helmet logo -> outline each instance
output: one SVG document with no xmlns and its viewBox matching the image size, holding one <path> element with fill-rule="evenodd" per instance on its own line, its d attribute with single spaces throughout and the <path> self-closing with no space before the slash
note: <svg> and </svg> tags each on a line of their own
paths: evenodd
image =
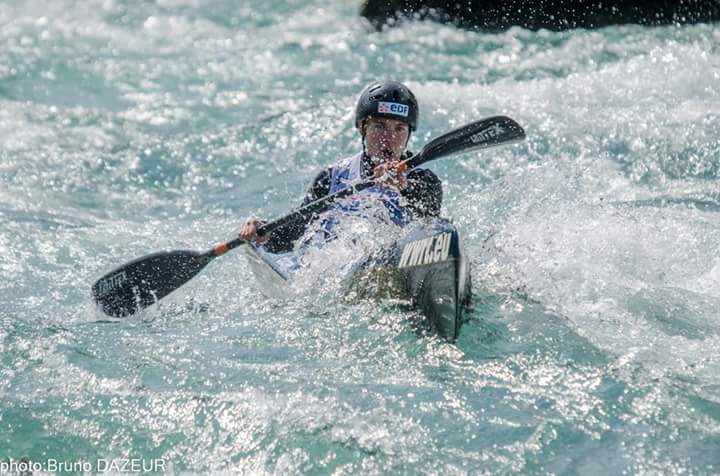
<svg viewBox="0 0 720 476">
<path fill-rule="evenodd" d="M 408 117 L 409 111 L 409 106 L 403 104 L 390 102 L 378 102 L 378 113 L 385 114 L 391 114 L 400 116 L 404 117 Z"/>
</svg>

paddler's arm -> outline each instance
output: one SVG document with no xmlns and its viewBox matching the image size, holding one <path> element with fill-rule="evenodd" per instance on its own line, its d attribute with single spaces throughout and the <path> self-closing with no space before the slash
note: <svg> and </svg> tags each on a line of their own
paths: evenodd
<svg viewBox="0 0 720 476">
<path fill-rule="evenodd" d="M 330 191 L 332 168 L 328 168 L 321 171 L 315 178 L 311 184 L 304 197 L 301 207 L 328 195 Z"/>
<path fill-rule="evenodd" d="M 401 195 L 407 200 L 408 206 L 417 217 L 436 217 L 440 215 L 443 197 L 442 184 L 439 178 L 431 171 L 427 169 L 415 169 L 407 173 L 407 187 L 401 191 Z"/>
<path fill-rule="evenodd" d="M 265 237 L 258 239 L 255 230 L 263 222 L 251 219 L 247 222 L 240 234 L 241 239 L 251 240 L 263 245 L 266 250 L 271 253 L 280 253 L 292 251 L 294 244 L 304 233 L 307 227 L 312 220 L 312 216 L 304 220 L 292 222 L 273 231 L 269 238 Z M 303 206 L 327 195 L 330 190 L 331 169 L 328 168 L 320 172 L 314 179 L 304 197 L 301 206 Z"/>
</svg>

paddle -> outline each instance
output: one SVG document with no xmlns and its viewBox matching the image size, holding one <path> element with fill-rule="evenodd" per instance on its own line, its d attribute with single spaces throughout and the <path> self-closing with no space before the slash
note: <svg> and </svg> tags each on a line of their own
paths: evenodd
<svg viewBox="0 0 720 476">
<path fill-rule="evenodd" d="M 118 317 L 127 316 L 155 303 L 193 278 L 213 259 L 245 243 L 239 238 L 216 246 L 205 252 L 181 250 L 158 252 L 138 258 L 111 271 L 99 279 L 92 287 L 92 294 L 95 301 L 107 315 Z M 418 154 L 405 161 L 408 170 L 427 162 L 453 154 L 515 142 L 524 139 L 525 133 L 521 126 L 508 117 L 495 116 L 468 124 L 440 136 L 426 144 Z M 258 229 L 258 234 L 265 235 L 283 226 L 302 221 L 327 209 L 334 201 L 374 186 L 374 181 L 367 181 L 326 196 L 298 209 L 279 219 L 262 225 Z"/>
</svg>

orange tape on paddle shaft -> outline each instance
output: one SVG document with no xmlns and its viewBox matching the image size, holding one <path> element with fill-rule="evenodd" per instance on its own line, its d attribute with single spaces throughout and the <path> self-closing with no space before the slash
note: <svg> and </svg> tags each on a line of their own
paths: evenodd
<svg viewBox="0 0 720 476">
<path fill-rule="evenodd" d="M 221 243 L 223 244 L 219 244 L 214 247 L 215 255 L 219 256 L 229 251 L 229 249 L 226 243 Z"/>
<path fill-rule="evenodd" d="M 407 172 L 408 168 L 407 163 L 406 161 L 402 161 L 397 164 L 396 168 L 398 176 Z"/>
</svg>

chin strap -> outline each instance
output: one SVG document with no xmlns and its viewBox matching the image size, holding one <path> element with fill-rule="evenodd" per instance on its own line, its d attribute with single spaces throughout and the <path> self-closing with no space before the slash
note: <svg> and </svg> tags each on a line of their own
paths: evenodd
<svg viewBox="0 0 720 476">
<path fill-rule="evenodd" d="M 363 156 L 367 158 L 367 153 L 365 140 L 366 136 L 366 129 L 367 119 L 366 119 L 362 121 L 362 122 L 359 129 L 360 130 L 362 147 Z"/>
</svg>

